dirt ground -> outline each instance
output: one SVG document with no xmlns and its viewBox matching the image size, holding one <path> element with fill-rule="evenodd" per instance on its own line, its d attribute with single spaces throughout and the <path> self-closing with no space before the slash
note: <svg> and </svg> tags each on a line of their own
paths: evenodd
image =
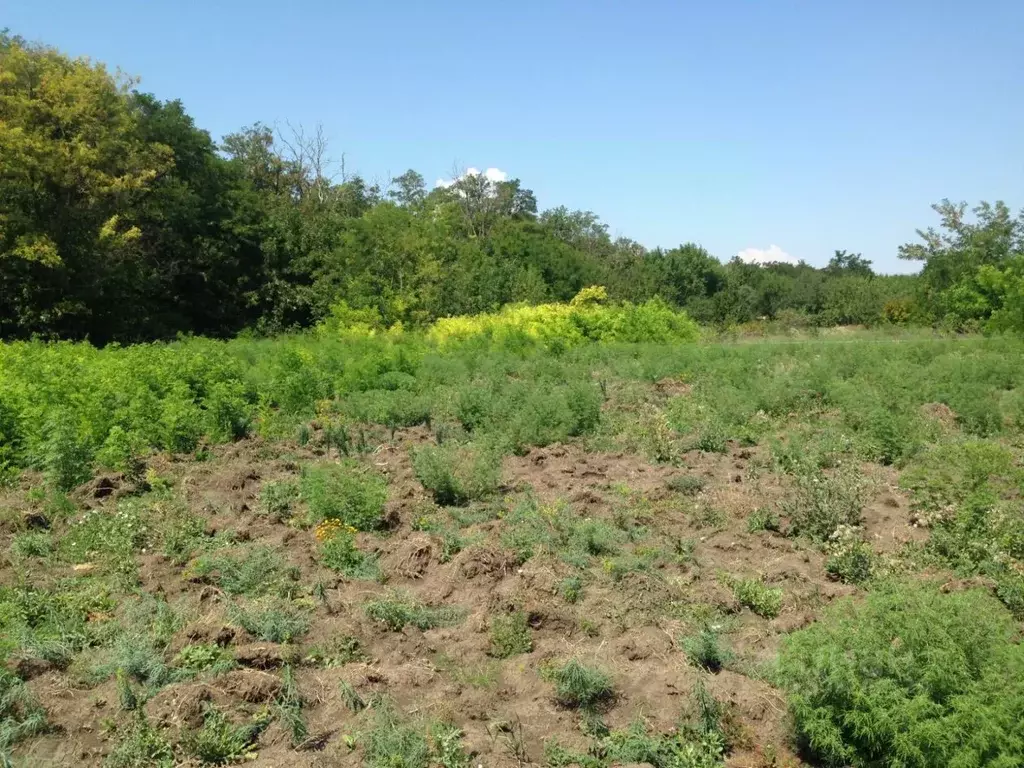
<svg viewBox="0 0 1024 768">
<path fill-rule="evenodd" d="M 604 716 L 610 728 L 622 728 L 641 717 L 659 732 L 669 731 L 691 704 L 691 693 L 698 678 L 725 705 L 734 745 L 726 764 L 739 768 L 800 763 L 791 752 L 784 699 L 761 674 L 786 633 L 809 624 L 832 599 L 856 591 L 827 577 L 822 552 L 771 531 L 748 532 L 749 513 L 778 501 L 786 492 L 785 477 L 766 471 L 758 449 L 731 445 L 725 454 L 687 453 L 681 466 L 653 465 L 634 455 L 585 452 L 576 445 L 552 445 L 503 461 L 503 508 L 532 493 L 543 504 L 561 500 L 586 517 L 611 520 L 626 508 L 653 541 L 689 542 L 689 556 L 611 579 L 596 565 L 579 602 L 567 603 L 557 587 L 573 568 L 548 553 L 520 563 L 500 541 L 504 522 L 498 516 L 463 527 L 464 549 L 445 559 L 440 538 L 413 525 L 431 501 L 413 474 L 408 448 L 431 439 L 425 428 L 406 430 L 363 459 L 389 478 L 388 515 L 393 527 L 385 535 L 359 534 L 360 549 L 376 552 L 386 583 L 347 580 L 330 572 L 309 633 L 294 646 L 257 642 L 227 619 L 223 593 L 185 577 L 185 569 L 154 552 L 139 555 L 142 589 L 180 605 L 193 618 L 173 637 L 170 654 L 191 643 L 212 642 L 231 651 L 239 667 L 218 677 L 167 685 L 144 705 L 151 722 L 177 732 L 200 725 L 204 703 L 214 702 L 241 720 L 267 706 L 281 690 L 280 668 L 292 662 L 305 707 L 310 738 L 297 749 L 276 721 L 261 736 L 253 766 L 333 766 L 361 764 L 358 737 L 367 720 L 347 709 L 338 687 L 344 680 L 364 697 L 385 693 L 409 717 L 450 721 L 460 727 L 474 766 L 542 765 L 545 741 L 555 736 L 564 744 L 585 748 L 579 713 L 559 707 L 539 672 L 547 662 L 576 657 L 611 672 L 617 694 Z M 325 579 L 313 534 L 260 514 L 259 491 L 269 481 L 298 476 L 304 463 L 331 459 L 299 445 L 250 439 L 213 449 L 208 461 L 162 459 L 156 468 L 215 531 L 234 531 L 237 540 L 266 543 L 299 569 L 303 584 Z M 28 764 L 99 766 L 110 749 L 109 721 L 119 716 L 116 686 L 112 679 L 94 688 L 77 688 L 64 671 L 44 667 L 21 672 L 48 712 L 54 731 L 19 746 L 17 755 Z M 864 524 L 877 552 L 892 552 L 923 534 L 910 523 L 909 504 L 892 477 L 873 466 L 874 485 Z M 362 606 L 368 599 L 398 589 L 430 605 L 457 605 L 467 616 L 458 626 L 421 631 L 411 626 L 395 633 L 368 618 Z M 680 638 L 696 630 L 703 616 L 717 621 L 735 661 L 715 675 L 694 667 L 680 648 Z M 488 656 L 491 618 L 517 609 L 526 612 L 532 632 L 533 651 L 501 661 Z M 740 606 L 722 575 L 759 578 L 784 590 L 783 610 L 775 619 L 765 619 Z M 365 658 L 331 667 L 305 662 L 308 649 L 341 637 L 357 638 Z M 101 510 L 113 509 L 122 480 L 109 478 L 79 490 L 79 501 Z M 673 478 L 696 476 L 688 492 L 673 491 Z"/>
</svg>

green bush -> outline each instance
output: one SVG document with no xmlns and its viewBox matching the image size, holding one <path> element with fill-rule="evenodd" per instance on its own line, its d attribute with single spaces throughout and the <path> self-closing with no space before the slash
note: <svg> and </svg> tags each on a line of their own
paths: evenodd
<svg viewBox="0 0 1024 768">
<path fill-rule="evenodd" d="M 303 635 L 309 630 L 310 622 L 307 614 L 290 603 L 279 600 L 263 600 L 246 605 L 232 604 L 229 609 L 229 617 L 232 622 L 246 630 L 251 635 L 262 641 L 278 643 L 290 643 Z"/>
<path fill-rule="evenodd" d="M 775 618 L 780 613 L 783 599 L 783 590 L 779 588 L 771 588 L 756 579 L 740 579 L 733 582 L 734 595 L 740 604 L 748 608 L 758 615 L 768 619 Z"/>
<path fill-rule="evenodd" d="M 384 705 L 378 709 L 374 724 L 367 736 L 364 758 L 367 768 L 427 768 L 430 758 L 430 748 L 425 733 L 400 719 L 398 715 L 390 705 Z"/>
<path fill-rule="evenodd" d="M 703 668 L 711 672 L 718 672 L 731 658 L 731 653 L 726 649 L 722 647 L 720 637 L 716 631 L 706 628 L 697 634 L 683 639 L 682 646 L 690 661 L 695 665 Z"/>
<path fill-rule="evenodd" d="M 429 445 L 414 451 L 413 462 L 416 477 L 433 496 L 436 503 L 445 506 L 463 505 L 473 500 L 483 499 L 497 490 L 501 480 L 501 456 L 494 450 L 471 445 L 461 445 L 447 443 L 440 445 Z"/>
<path fill-rule="evenodd" d="M 854 471 L 842 469 L 831 473 L 814 471 L 797 474 L 796 486 L 792 494 L 782 505 L 782 511 L 790 518 L 789 534 L 804 535 L 816 541 L 826 541 L 841 525 L 858 526 L 862 521 L 862 512 L 865 499 L 865 483 Z"/>
<path fill-rule="evenodd" d="M 235 724 L 222 712 L 209 704 L 205 712 L 202 728 L 186 735 L 182 742 L 186 750 L 203 764 L 222 765 L 252 759 L 256 754 L 256 740 L 269 721 L 257 721 L 239 724 Z"/>
<path fill-rule="evenodd" d="M 321 556 L 321 562 L 327 567 L 351 579 L 370 580 L 378 578 L 380 572 L 375 558 L 362 552 L 356 547 L 354 536 L 351 532 L 343 529 L 336 532 L 320 544 Z"/>
<path fill-rule="evenodd" d="M 532 635 L 526 614 L 520 610 L 507 615 L 494 617 L 491 621 L 490 642 L 490 655 L 502 659 L 530 652 L 533 647 Z"/>
<path fill-rule="evenodd" d="M 809 757 L 831 766 L 881 766 L 925 768 L 952 766 L 1010 766 L 1024 763 L 1024 648 L 1015 637 L 1016 628 L 1008 612 L 995 599 L 979 590 L 943 594 L 934 585 L 913 583 L 877 589 L 861 600 L 843 599 L 828 609 L 823 619 L 783 641 L 777 675 L 787 690 L 798 741 Z"/>
<path fill-rule="evenodd" d="M 294 504 L 299 500 L 299 484 L 293 480 L 280 480 L 269 482 L 262 486 L 259 497 L 261 511 L 273 519 L 280 522 L 288 519 L 294 512 Z"/>
<path fill-rule="evenodd" d="M 563 707 L 587 710 L 592 710 L 614 698 L 615 694 L 611 677 L 602 670 L 582 664 L 577 660 L 573 659 L 562 665 L 551 667 L 544 674 L 555 686 L 556 701 Z"/>
<path fill-rule="evenodd" d="M 431 607 L 423 604 L 409 596 L 395 594 L 389 597 L 368 602 L 364 608 L 368 617 L 383 624 L 389 631 L 399 632 L 408 624 L 425 631 L 432 628 L 456 625 L 464 619 L 465 613 L 460 609 L 450 606 Z"/>
<path fill-rule="evenodd" d="M 11 672 L 5 669 L 0 669 L 0 762 L 4 761 L 4 756 L 11 747 L 20 741 L 45 731 L 47 727 L 46 713 L 22 681 Z"/>
<path fill-rule="evenodd" d="M 314 525 L 328 519 L 335 519 L 360 531 L 374 530 L 382 526 L 384 505 L 387 499 L 387 482 L 380 474 L 351 461 L 346 461 L 338 464 L 324 464 L 307 467 L 303 471 L 300 483 L 301 496 L 308 509 L 307 524 Z"/>
<path fill-rule="evenodd" d="M 105 768 L 172 768 L 175 764 L 173 748 L 168 740 L 155 728 L 150 724 L 142 710 L 138 710 L 127 727 L 123 729 L 119 728 L 117 733 L 118 741 L 104 763 Z"/>
<path fill-rule="evenodd" d="M 226 550 L 220 550 L 202 555 L 190 564 L 187 573 L 191 578 L 216 585 L 230 595 L 241 595 L 258 596 L 273 593 L 284 593 L 292 590 L 297 574 L 294 568 L 288 566 L 278 553 L 266 546 L 244 546 Z"/>
</svg>

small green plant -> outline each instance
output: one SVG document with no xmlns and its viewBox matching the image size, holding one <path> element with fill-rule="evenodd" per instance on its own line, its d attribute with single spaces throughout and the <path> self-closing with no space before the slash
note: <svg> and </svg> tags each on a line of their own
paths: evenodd
<svg viewBox="0 0 1024 768">
<path fill-rule="evenodd" d="M 740 579 L 733 581 L 732 586 L 736 598 L 741 605 L 748 608 L 761 617 L 769 619 L 777 617 L 781 610 L 783 599 L 783 589 L 769 587 L 756 579 Z"/>
<path fill-rule="evenodd" d="M 382 526 L 384 506 L 387 499 L 387 482 L 380 474 L 353 461 L 346 461 L 336 464 L 323 464 L 304 468 L 300 482 L 300 494 L 308 509 L 307 524 L 312 526 L 328 519 L 335 519 L 360 531 L 374 530 Z"/>
<path fill-rule="evenodd" d="M 216 585 L 230 595 L 260 596 L 272 593 L 284 594 L 293 591 L 297 575 L 295 569 L 288 567 L 278 553 L 266 546 L 246 547 L 215 551 L 198 557 L 189 567 L 187 573 L 191 578 Z"/>
<path fill-rule="evenodd" d="M 299 498 L 299 484 L 293 480 L 270 481 L 262 486 L 259 499 L 261 511 L 271 518 L 277 521 L 284 521 L 291 517 L 294 512 L 295 505 Z"/>
<path fill-rule="evenodd" d="M 507 615 L 494 617 L 491 622 L 490 643 L 490 655 L 501 659 L 529 652 L 533 649 L 532 635 L 527 615 L 520 610 Z"/>
<path fill-rule="evenodd" d="M 248 606 L 232 605 L 229 609 L 229 616 L 232 622 L 240 626 L 252 635 L 260 640 L 277 643 L 289 643 L 302 636 L 309 630 L 310 622 L 305 613 L 291 604 L 280 600 L 262 600 Z"/>
<path fill-rule="evenodd" d="M 450 606 L 431 607 L 423 604 L 410 597 L 396 593 L 387 598 L 370 601 L 364 607 L 365 612 L 372 620 L 380 622 L 391 631 L 401 631 L 407 624 L 422 630 L 445 626 L 452 626 L 461 622 L 466 614 L 460 609 Z"/>
<path fill-rule="evenodd" d="M 998 600 L 980 589 L 943 594 L 933 583 L 899 583 L 878 586 L 861 599 L 841 599 L 828 608 L 822 619 L 784 639 L 779 659 L 778 679 L 787 692 L 798 743 L 809 759 L 831 766 L 918 766 L 925 768 L 945 766 L 1018 765 L 1024 763 L 1024 741 L 1021 736 L 1021 704 L 1024 700 L 1024 645 L 1020 644 L 1014 619 Z"/>
<path fill-rule="evenodd" d="M 545 675 L 555 686 L 556 702 L 562 707 L 586 710 L 593 710 L 614 699 L 615 693 L 610 676 L 599 669 L 582 664 L 575 658 L 564 664 L 547 669 Z"/>
<path fill-rule="evenodd" d="M 78 420 L 71 411 L 56 412 L 46 427 L 46 439 L 43 458 L 43 463 L 48 484 L 57 491 L 68 491 L 87 480 L 91 474 L 91 450 L 78 427 Z"/>
<path fill-rule="evenodd" d="M 45 558 L 53 552 L 54 548 L 53 536 L 48 532 L 36 531 L 31 531 L 15 535 L 11 542 L 11 552 L 21 557 Z"/>
<path fill-rule="evenodd" d="M 224 713 L 213 706 L 208 704 L 205 713 L 202 727 L 186 736 L 183 741 L 186 751 L 205 765 L 223 765 L 248 759 L 255 757 L 255 742 L 268 723 L 265 719 L 235 725 Z"/>
<path fill-rule="evenodd" d="M 275 713 L 283 728 L 288 732 L 293 747 L 299 746 L 307 739 L 309 732 L 303 713 L 306 702 L 300 691 L 291 666 L 285 666 L 282 675 L 282 688 L 275 701 Z"/>
<path fill-rule="evenodd" d="M 669 490 L 683 495 L 690 496 L 696 495 L 706 487 L 706 479 L 698 475 L 686 474 L 688 475 L 679 475 L 671 478 L 667 481 L 666 486 Z"/>
<path fill-rule="evenodd" d="M 767 508 L 759 508 L 749 515 L 747 522 L 747 526 L 748 532 L 753 533 L 763 531 L 780 532 L 780 522 L 776 514 L 771 510 Z"/>
<path fill-rule="evenodd" d="M 327 567 L 351 579 L 372 580 L 379 578 L 380 572 L 375 558 L 362 552 L 356 547 L 354 534 L 351 530 L 340 529 L 335 531 L 325 540 L 320 544 L 321 554 L 321 562 Z"/>
<path fill-rule="evenodd" d="M 731 658 L 731 653 L 726 649 L 722 647 L 719 634 L 710 628 L 706 628 L 697 634 L 683 639 L 682 646 L 690 661 L 695 665 L 714 673 L 718 672 Z"/>
<path fill-rule="evenodd" d="M 706 453 L 728 453 L 728 436 L 723 425 L 718 422 L 712 422 L 702 426 L 693 445 L 696 449 Z"/>
<path fill-rule="evenodd" d="M 430 758 L 430 747 L 425 734 L 402 720 L 391 705 L 385 704 L 377 709 L 377 716 L 373 726 L 367 735 L 364 758 L 367 768 L 427 768 Z"/>
<path fill-rule="evenodd" d="M 208 673 L 216 675 L 229 670 L 236 664 L 230 654 L 223 648 L 214 644 L 196 644 L 186 646 L 180 650 L 172 661 L 172 665 L 177 672 L 179 676 L 191 676 L 203 673 Z"/>
<path fill-rule="evenodd" d="M 583 581 L 581 577 L 577 576 L 570 576 L 559 582 L 558 589 L 560 595 L 569 603 L 576 603 L 581 598 L 583 591 Z"/>
<path fill-rule="evenodd" d="M 306 652 L 303 662 L 310 665 L 328 668 L 337 667 L 347 664 L 367 660 L 368 658 L 359 640 L 352 636 L 340 635 L 333 637 L 325 643 L 313 646 Z"/>
<path fill-rule="evenodd" d="M 48 728 L 45 711 L 24 683 L 13 673 L 0 667 L 0 762 L 11 747 L 20 741 L 44 732 Z"/>
<path fill-rule="evenodd" d="M 851 584 L 863 584 L 871 578 L 875 561 L 874 553 L 870 545 L 862 539 L 861 530 L 846 526 L 840 526 L 831 536 L 827 546 L 828 558 L 825 565 L 826 571 L 837 580 Z"/>
<path fill-rule="evenodd" d="M 462 745 L 463 731 L 456 726 L 446 723 L 434 723 L 430 729 L 430 734 L 434 761 L 442 768 L 467 768 L 469 764 L 469 758 Z"/>
<path fill-rule="evenodd" d="M 501 472 L 500 455 L 492 449 L 471 445 L 459 445 L 451 442 L 440 445 L 429 445 L 414 451 L 413 462 L 416 477 L 432 495 L 436 503 L 446 507 L 464 505 L 471 501 L 485 498 L 497 490 L 500 484 Z"/>
<path fill-rule="evenodd" d="M 803 535 L 820 542 L 827 540 L 841 525 L 858 526 L 861 522 L 866 489 L 864 480 L 851 470 L 841 469 L 829 474 L 818 471 L 804 472 L 796 475 L 796 487 L 791 497 L 782 504 L 782 511 L 790 518 L 789 534 Z"/>
<path fill-rule="evenodd" d="M 485 660 L 473 662 L 467 662 L 463 660 L 457 660 L 445 654 L 439 654 L 435 659 L 435 665 L 438 670 L 447 674 L 455 681 L 468 686 L 485 689 L 492 688 L 496 685 L 500 676 L 500 664 L 493 660 Z"/>
<path fill-rule="evenodd" d="M 724 528 L 727 522 L 727 517 L 724 511 L 719 508 L 707 503 L 698 502 L 691 513 L 690 517 L 692 525 L 698 529 L 710 528 L 717 529 Z"/>
<path fill-rule="evenodd" d="M 142 710 L 137 710 L 135 715 L 124 730 L 118 728 L 116 745 L 105 761 L 105 768 L 172 768 L 175 764 L 173 748 L 169 741 L 155 728 L 150 724 Z"/>
<path fill-rule="evenodd" d="M 342 700 L 345 705 L 352 713 L 358 713 L 367 708 L 367 703 L 351 684 L 344 680 L 339 683 L 339 693 Z"/>
</svg>

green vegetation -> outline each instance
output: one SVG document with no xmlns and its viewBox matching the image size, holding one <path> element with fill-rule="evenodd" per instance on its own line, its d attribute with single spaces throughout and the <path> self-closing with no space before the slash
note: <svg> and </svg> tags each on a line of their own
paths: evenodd
<svg viewBox="0 0 1024 768">
<path fill-rule="evenodd" d="M 466 615 L 460 609 L 450 606 L 431 607 L 423 604 L 410 597 L 396 593 L 390 597 L 368 602 L 364 607 L 366 614 L 373 620 L 381 623 L 389 630 L 395 632 L 401 631 L 406 625 L 411 625 L 421 630 L 426 630 L 438 627 L 450 626 L 460 623 Z"/>
<path fill-rule="evenodd" d="M 711 628 L 705 628 L 697 634 L 683 639 L 682 646 L 688 657 L 693 664 L 714 673 L 720 671 L 725 664 L 733 657 L 727 649 L 722 647 L 719 634 Z"/>
<path fill-rule="evenodd" d="M 260 720 L 238 724 L 232 723 L 228 716 L 211 705 L 206 708 L 202 727 L 188 736 L 185 742 L 186 750 L 204 765 L 223 765 L 250 759 L 255 755 L 255 741 L 268 723 Z"/>
<path fill-rule="evenodd" d="M 611 677 L 602 670 L 582 664 L 575 658 L 563 664 L 550 667 L 545 671 L 545 676 L 555 685 L 555 698 L 558 704 L 563 707 L 586 710 L 593 710 L 611 701 L 615 696 Z"/>
<path fill-rule="evenodd" d="M 433 496 L 436 503 L 442 505 L 463 505 L 471 501 L 485 498 L 497 490 L 500 483 L 500 456 L 492 449 L 446 443 L 438 446 L 426 446 L 416 451 L 413 458 L 416 477 Z"/>
<path fill-rule="evenodd" d="M 354 535 L 350 530 L 340 529 L 335 531 L 321 543 L 321 562 L 327 567 L 349 578 L 356 579 L 372 580 L 378 578 L 380 574 L 375 558 L 362 552 L 356 547 Z"/>
<path fill-rule="evenodd" d="M 233 604 L 229 612 L 231 620 L 259 640 L 278 643 L 288 643 L 302 636 L 308 631 L 310 624 L 308 616 L 301 610 L 286 602 L 275 600 L 264 600 L 247 605 Z"/>
<path fill-rule="evenodd" d="M 307 467 L 303 472 L 300 485 L 301 496 L 308 509 L 306 524 L 313 525 L 331 519 L 339 520 L 343 524 L 362 531 L 373 530 L 381 526 L 384 506 L 387 496 L 387 483 L 378 473 L 350 461 L 337 464 L 329 464 Z"/>
<path fill-rule="evenodd" d="M 1024 758 L 1024 648 L 1015 637 L 1015 626 L 1008 612 L 997 601 L 979 590 L 942 594 L 934 583 L 893 585 L 870 592 L 865 600 L 845 600 L 831 608 L 819 623 L 793 634 L 784 644 L 779 663 L 778 677 L 790 691 L 790 706 L 800 742 L 808 755 L 828 765 L 868 766 L 882 764 L 900 766 L 1013 765 Z"/>
<path fill-rule="evenodd" d="M 230 595 L 259 596 L 269 594 L 288 594 L 292 589 L 297 576 L 294 570 L 287 566 L 279 554 L 264 546 L 244 546 L 235 548 L 219 550 L 201 556 L 190 564 L 188 572 L 191 577 L 202 582 L 214 584 Z"/>
<path fill-rule="evenodd" d="M 768 619 L 776 618 L 781 610 L 783 599 L 783 589 L 768 587 L 757 579 L 737 579 L 732 581 L 732 587 L 737 601 L 743 606 L 748 608 L 758 615 Z"/>
<path fill-rule="evenodd" d="M 532 635 L 527 615 L 520 610 L 504 616 L 495 616 L 491 621 L 490 639 L 491 643 L 490 654 L 495 657 L 502 659 L 530 652 L 533 647 Z"/>
</svg>

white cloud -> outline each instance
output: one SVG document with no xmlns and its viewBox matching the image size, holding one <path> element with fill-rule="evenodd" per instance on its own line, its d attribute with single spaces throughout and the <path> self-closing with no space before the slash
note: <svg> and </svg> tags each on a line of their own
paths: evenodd
<svg viewBox="0 0 1024 768">
<path fill-rule="evenodd" d="M 471 176 L 478 176 L 483 175 L 487 180 L 495 183 L 508 181 L 508 173 L 495 167 L 488 168 L 482 172 L 478 168 L 471 167 L 466 170 L 462 176 L 457 179 L 437 179 L 435 187 L 449 187 L 456 183 L 459 179 Z"/>
<path fill-rule="evenodd" d="M 779 246 L 772 244 L 766 249 L 753 248 L 753 247 L 741 250 L 737 255 L 743 262 L 755 264 L 784 263 L 791 264 L 797 264 L 798 260 L 780 248 Z"/>
</svg>

